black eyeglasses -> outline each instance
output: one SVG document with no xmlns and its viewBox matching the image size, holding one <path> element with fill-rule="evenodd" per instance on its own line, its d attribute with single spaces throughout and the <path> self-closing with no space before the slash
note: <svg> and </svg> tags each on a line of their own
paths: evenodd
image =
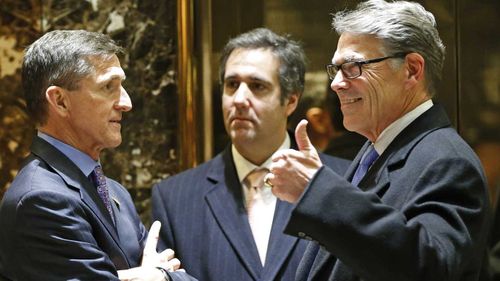
<svg viewBox="0 0 500 281">
<path fill-rule="evenodd" d="M 345 62 L 339 65 L 334 64 L 330 64 L 326 65 L 326 70 L 328 75 L 331 80 L 335 80 L 334 79 L 339 70 L 341 70 L 345 78 L 349 79 L 353 79 L 361 76 L 362 72 L 362 66 L 368 64 L 379 62 L 392 58 L 403 58 L 409 53 L 396 53 L 396 54 L 389 56 L 378 58 L 363 61 L 359 61 Z"/>
</svg>

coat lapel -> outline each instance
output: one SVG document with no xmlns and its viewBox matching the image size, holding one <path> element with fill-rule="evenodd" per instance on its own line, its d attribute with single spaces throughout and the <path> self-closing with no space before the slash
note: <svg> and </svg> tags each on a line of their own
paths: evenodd
<svg viewBox="0 0 500 281">
<path fill-rule="evenodd" d="M 227 239 L 252 277 L 256 280 L 260 278 L 260 274 L 262 267 L 256 246 L 251 231 L 246 211 L 243 204 L 243 194 L 233 162 L 229 147 L 223 152 L 222 163 L 215 162 L 208 175 L 209 181 L 215 183 L 205 197 L 208 203 L 209 207 L 219 226 L 225 235 Z"/>
<path fill-rule="evenodd" d="M 320 247 L 314 260 L 312 264 L 310 272 L 308 276 L 307 280 L 327 280 L 330 274 L 328 269 L 333 268 L 333 265 L 337 263 L 336 258 L 326 250 L 324 248 Z M 310 244 L 309 247 L 310 249 L 316 245 Z M 329 274 L 326 276 L 321 276 L 321 274 Z"/>
<path fill-rule="evenodd" d="M 274 280 L 291 254 L 293 249 L 298 242 L 298 238 L 284 234 L 283 231 L 288 220 L 292 209 L 293 209 L 293 205 L 277 199 L 277 203 L 271 231 L 265 265 L 262 277 L 263 280 Z"/>
<path fill-rule="evenodd" d="M 368 171 L 364 178 L 360 181 L 359 186 L 363 190 L 375 193 L 381 198 L 390 185 L 390 173 L 404 166 L 407 158 L 413 148 L 419 142 L 427 135 L 437 129 L 450 126 L 450 122 L 443 108 L 438 105 L 434 105 L 411 123 L 396 137 Z"/>
<path fill-rule="evenodd" d="M 98 194 L 96 189 L 91 182 L 81 171 L 75 164 L 62 153 L 46 141 L 38 137 L 35 137 L 32 144 L 31 149 L 32 153 L 44 161 L 61 176 L 68 186 L 78 190 L 82 200 L 92 211 L 97 218 L 98 218 L 115 242 L 116 246 L 123 252 L 120 246 L 119 239 L 115 228 L 112 223 L 111 218 Z M 127 256 L 123 255 L 125 261 Z"/>
</svg>

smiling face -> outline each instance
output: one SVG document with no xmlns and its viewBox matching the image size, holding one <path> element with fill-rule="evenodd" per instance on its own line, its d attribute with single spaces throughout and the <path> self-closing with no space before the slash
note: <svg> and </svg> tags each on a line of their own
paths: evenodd
<svg viewBox="0 0 500 281">
<path fill-rule="evenodd" d="M 255 164 L 268 158 L 281 144 L 285 140 L 287 117 L 294 111 L 297 104 L 297 95 L 292 95 L 281 104 L 280 99 L 281 92 L 278 75 L 279 71 L 279 62 L 269 49 L 235 49 L 228 58 L 224 78 L 222 105 L 225 128 L 237 150 L 246 158 Z"/>
<path fill-rule="evenodd" d="M 400 64 L 394 68 L 389 64 L 398 58 L 394 58 L 362 66 L 362 76 L 352 79 L 346 79 L 340 70 L 331 84 L 331 88 L 336 92 L 340 99 L 342 112 L 344 116 L 344 125 L 348 130 L 356 132 L 366 137 L 374 142 L 384 129 L 415 106 L 411 101 L 412 97 L 405 89 L 405 67 Z M 336 51 L 332 60 L 332 64 L 339 64 L 349 61 L 362 61 L 392 55 L 383 53 L 382 41 L 376 37 L 365 35 L 355 35 L 344 33 L 340 37 Z"/>
<path fill-rule="evenodd" d="M 111 59 L 105 60 L 95 57 L 89 59 L 95 65 L 95 72 L 87 77 L 81 80 L 76 90 L 68 91 L 68 106 L 66 120 L 67 121 L 68 133 L 65 138 L 66 142 L 91 156 L 92 158 L 97 159 L 101 150 L 105 148 L 113 148 L 118 146 L 122 142 L 121 131 L 121 125 L 122 113 L 131 110 L 132 104 L 129 95 L 122 86 L 122 82 L 125 78 L 124 72 L 117 57 L 113 56 Z"/>
</svg>

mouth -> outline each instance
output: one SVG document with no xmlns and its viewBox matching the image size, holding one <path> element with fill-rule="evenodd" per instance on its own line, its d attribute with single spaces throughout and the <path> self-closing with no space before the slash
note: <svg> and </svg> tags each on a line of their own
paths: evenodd
<svg viewBox="0 0 500 281">
<path fill-rule="evenodd" d="M 111 120 L 109 121 L 112 125 L 113 126 L 121 126 L 121 120 Z"/>
<path fill-rule="evenodd" d="M 230 120 L 230 122 L 251 122 L 252 120 L 248 118 L 242 117 L 231 117 Z"/>
<path fill-rule="evenodd" d="M 242 129 L 246 130 L 252 127 L 253 127 L 253 122 L 251 119 L 242 117 L 232 117 L 234 118 L 230 118 L 229 128 L 231 128 L 231 130 L 240 130 Z"/>
<path fill-rule="evenodd" d="M 362 98 L 344 98 L 346 99 L 342 99 L 341 102 L 342 105 L 352 104 L 362 100 Z"/>
</svg>

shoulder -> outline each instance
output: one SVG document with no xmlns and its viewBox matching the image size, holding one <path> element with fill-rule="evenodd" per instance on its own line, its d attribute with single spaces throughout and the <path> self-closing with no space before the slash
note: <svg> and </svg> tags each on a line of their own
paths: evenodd
<svg viewBox="0 0 500 281">
<path fill-rule="evenodd" d="M 479 163 L 479 160 L 473 150 L 458 134 L 453 128 L 449 127 L 445 128 L 441 128 L 430 132 L 417 143 L 413 146 L 412 156 L 428 159 L 453 159 L 455 158 Z"/>
<path fill-rule="evenodd" d="M 65 217 L 69 214 L 77 214 L 81 217 L 86 212 L 79 192 L 68 187 L 62 178 L 57 174 L 51 172 L 39 167 L 35 168 L 28 168 L 28 170 L 23 169 L 15 179 L 11 186 L 4 196 L 0 209 L 0 217 L 5 218 L 10 216 L 9 220 L 17 221 L 14 225 L 18 224 L 27 223 L 37 217 L 38 220 L 61 218 Z"/>
<path fill-rule="evenodd" d="M 46 166 L 44 162 L 34 158 L 24 165 L 15 178 L 5 195 L 4 200 L 13 200 L 20 201 L 27 197 L 33 198 L 34 197 L 55 197 L 52 195 L 57 194 L 57 197 L 61 196 L 64 197 L 74 197 L 73 192 L 69 192 L 67 184 L 60 175 Z"/>
<path fill-rule="evenodd" d="M 472 149 L 458 134 L 452 127 L 443 127 L 427 131 L 406 143 L 400 143 L 396 146 L 390 148 L 393 152 L 386 155 L 387 159 L 386 163 L 388 172 L 392 174 L 391 178 L 400 180 L 413 185 L 417 182 L 427 182 L 421 186 L 427 186 L 432 182 L 441 182 L 442 185 L 447 186 L 452 182 L 455 187 L 461 186 L 469 188 L 471 181 L 477 187 L 482 189 L 485 181 L 484 174 L 481 164 L 477 156 Z"/>
<path fill-rule="evenodd" d="M 226 164 L 223 159 L 221 154 L 218 154 L 216 157 L 194 168 L 192 168 L 166 178 L 154 185 L 153 192 L 157 192 L 162 191 L 169 189 L 181 188 L 185 190 L 196 188 L 205 181 L 208 180 L 209 175 L 222 175 L 224 168 Z"/>
</svg>

